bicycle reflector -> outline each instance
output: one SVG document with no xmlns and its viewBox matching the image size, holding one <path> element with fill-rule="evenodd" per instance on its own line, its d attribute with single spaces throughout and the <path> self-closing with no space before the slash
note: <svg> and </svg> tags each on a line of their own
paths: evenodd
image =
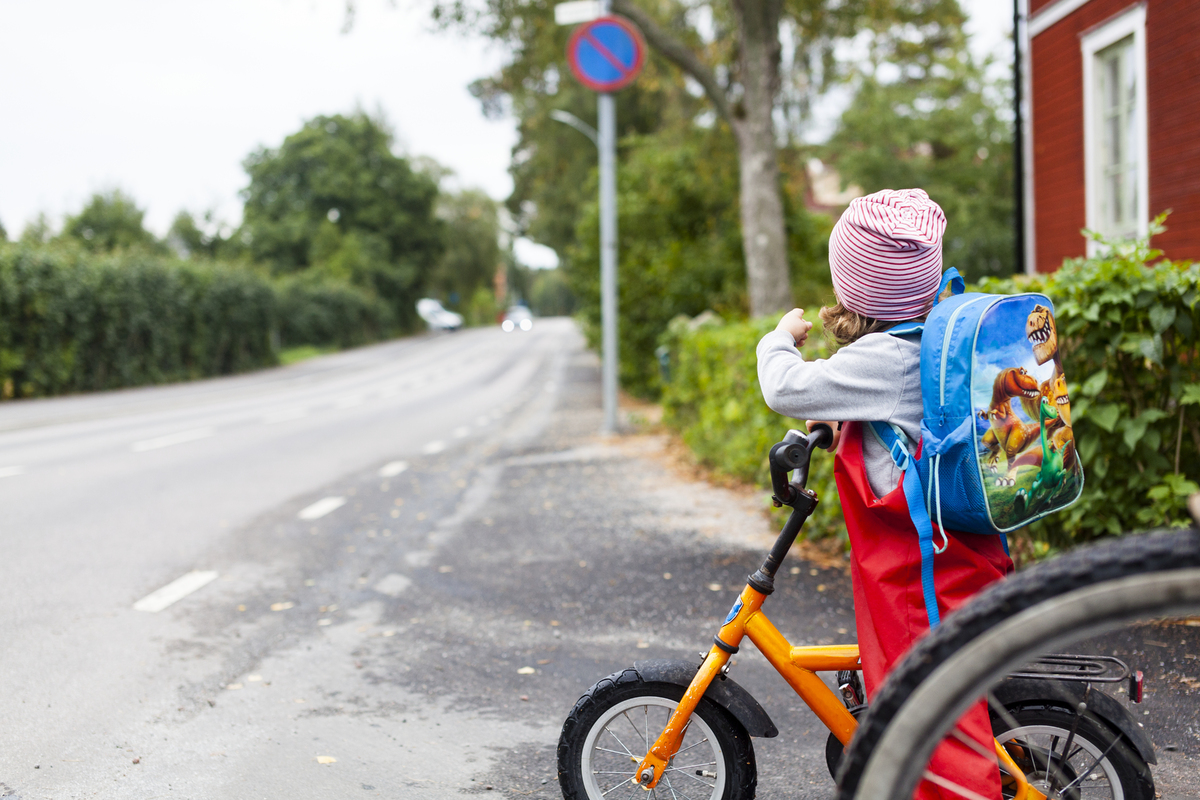
<svg viewBox="0 0 1200 800">
<path fill-rule="evenodd" d="M 1143 701 L 1144 681 L 1144 676 L 1142 670 L 1136 670 L 1129 676 L 1129 694 L 1130 698 L 1133 703 L 1139 704 Z"/>
</svg>

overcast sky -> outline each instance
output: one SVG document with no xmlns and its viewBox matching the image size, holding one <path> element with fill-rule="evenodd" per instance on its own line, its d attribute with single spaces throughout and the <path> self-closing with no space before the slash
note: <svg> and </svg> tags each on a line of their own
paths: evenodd
<svg viewBox="0 0 1200 800">
<path fill-rule="evenodd" d="M 425 2 L 361 0 L 353 32 L 342 36 L 343 2 L 331 0 L 0 0 L 0 221 L 13 237 L 41 211 L 59 224 L 64 213 L 76 212 L 93 192 L 119 186 L 147 210 L 147 226 L 162 235 L 179 209 L 214 210 L 231 223 L 240 219 L 239 191 L 247 182 L 240 162 L 259 145 L 274 147 L 310 117 L 324 113 L 382 110 L 397 132 L 402 152 L 430 156 L 455 171 L 458 185 L 480 187 L 499 200 L 512 190 L 507 168 L 515 135 L 512 120 L 485 120 L 466 87 L 472 80 L 496 71 L 504 54 L 487 41 L 432 31 Z M 1001 48 L 1011 25 L 1011 5 L 995 0 L 967 0 L 977 52 Z"/>
</svg>

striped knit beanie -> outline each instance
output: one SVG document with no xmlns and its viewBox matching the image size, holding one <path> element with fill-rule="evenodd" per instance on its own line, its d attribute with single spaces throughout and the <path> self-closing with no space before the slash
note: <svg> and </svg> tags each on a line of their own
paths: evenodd
<svg viewBox="0 0 1200 800">
<path fill-rule="evenodd" d="M 885 190 L 853 200 L 835 225 L 830 237 L 829 258 L 834 289 L 843 306 L 863 316 L 881 320 L 906 320 L 922 315 L 938 289 L 942 274 L 942 238 L 947 223 L 942 209 L 921 189 Z"/>
</svg>

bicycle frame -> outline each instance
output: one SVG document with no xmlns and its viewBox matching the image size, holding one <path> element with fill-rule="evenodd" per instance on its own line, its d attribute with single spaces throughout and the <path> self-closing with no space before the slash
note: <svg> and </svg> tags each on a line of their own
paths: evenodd
<svg viewBox="0 0 1200 800">
<path fill-rule="evenodd" d="M 817 506 L 817 495 L 804 488 L 811 451 L 821 445 L 822 438 L 815 429 L 812 443 L 795 431 L 772 448 L 770 456 L 776 504 L 792 506 L 793 512 L 762 567 L 750 577 L 714 639 L 713 644 L 664 729 L 636 768 L 634 781 L 648 791 L 656 786 L 681 744 L 690 719 L 711 683 L 727 671 L 730 658 L 739 651 L 743 639 L 748 638 L 843 746 L 848 745 L 858 725 L 852 713 L 816 673 L 861 669 L 859 645 L 794 646 L 782 635 L 760 608 L 773 589 L 774 576 L 807 518 Z M 1046 800 L 1045 796 L 1026 782 L 1025 776 L 999 742 L 994 745 L 999 766 L 1016 782 L 1015 800 Z M 785 467 L 798 470 L 798 480 L 788 484 L 786 470 L 781 481 L 778 474 Z"/>
</svg>

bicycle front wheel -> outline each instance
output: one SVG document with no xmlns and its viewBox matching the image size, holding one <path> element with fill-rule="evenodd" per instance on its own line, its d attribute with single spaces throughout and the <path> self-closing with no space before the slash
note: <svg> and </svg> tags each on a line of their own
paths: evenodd
<svg viewBox="0 0 1200 800">
<path fill-rule="evenodd" d="M 750 737 L 734 718 L 707 698 L 702 699 L 685 732 L 683 742 L 656 787 L 648 793 L 634 781 L 638 764 L 663 730 L 685 690 L 672 684 L 644 682 L 636 670 L 628 669 L 601 680 L 578 701 L 563 727 L 557 752 L 560 786 L 567 800 L 591 800 L 633 798 L 688 798 L 692 800 L 751 800 L 755 795 L 756 769 Z"/>
<path fill-rule="evenodd" d="M 942 784 L 953 784 L 953 776 L 931 775 L 927 769 L 931 754 L 962 714 L 1010 672 L 1047 651 L 1138 621 L 1195 614 L 1200 608 L 1200 531 L 1191 530 L 1133 536 L 1079 550 L 1033 567 L 986 590 L 919 642 L 878 691 L 849 748 L 839 774 L 841 800 L 876 800 L 910 798 L 921 780 L 940 785 L 945 796 L 971 797 Z M 1096 733 L 1103 757 L 1123 765 L 1106 773 L 1101 758 L 1092 758 L 1076 787 L 1103 774 L 1113 787 L 1109 797 L 1131 800 L 1154 796 L 1149 774 L 1127 741 L 1113 731 Z M 1079 720 L 1063 721 L 1062 745 L 1072 744 L 1091 718 L 1084 709 L 1076 709 Z M 1032 744 L 1025 755 L 1033 781 L 1037 780 L 1038 745 Z M 1056 795 L 1070 798 L 1069 781 L 1061 774 L 1053 778 Z M 1132 769 L 1138 779 L 1123 780 Z"/>
</svg>

